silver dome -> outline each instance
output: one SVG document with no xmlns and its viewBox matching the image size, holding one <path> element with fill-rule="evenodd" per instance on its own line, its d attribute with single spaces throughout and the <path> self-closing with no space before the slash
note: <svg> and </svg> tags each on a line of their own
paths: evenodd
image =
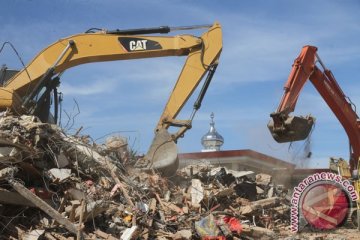
<svg viewBox="0 0 360 240">
<path fill-rule="evenodd" d="M 211 117 L 210 128 L 208 132 L 202 137 L 201 142 L 203 146 L 205 151 L 219 151 L 224 142 L 224 138 L 216 131 L 215 126 L 214 118 L 214 114 L 212 112 Z"/>
</svg>

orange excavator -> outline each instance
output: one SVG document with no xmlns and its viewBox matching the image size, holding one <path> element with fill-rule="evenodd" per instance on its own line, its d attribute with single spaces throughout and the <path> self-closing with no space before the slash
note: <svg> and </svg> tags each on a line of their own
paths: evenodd
<svg viewBox="0 0 360 240">
<path fill-rule="evenodd" d="M 349 139 L 350 149 L 350 154 L 349 165 L 342 161 L 336 163 L 333 161 L 332 165 L 337 164 L 337 168 L 340 175 L 347 178 L 351 178 L 351 173 L 357 173 L 352 175 L 355 188 L 359 197 L 360 191 L 359 168 L 360 146 L 360 120 L 356 112 L 355 106 L 341 89 L 331 71 L 327 69 L 317 53 L 317 48 L 313 46 L 304 46 L 300 54 L 295 60 L 291 71 L 287 81 L 284 87 L 284 93 L 276 112 L 270 114 L 271 118 L 268 127 L 274 139 L 279 143 L 303 140 L 310 134 L 315 119 L 309 115 L 305 117 L 301 116 L 290 116 L 289 114 L 294 111 L 300 93 L 305 83 L 309 79 L 335 115 L 345 130 Z M 358 219 L 359 217 L 359 209 L 358 211 Z"/>
</svg>

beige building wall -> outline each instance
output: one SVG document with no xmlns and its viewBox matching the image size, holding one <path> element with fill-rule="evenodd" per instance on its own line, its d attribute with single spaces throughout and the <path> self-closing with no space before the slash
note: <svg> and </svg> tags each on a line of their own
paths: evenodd
<svg viewBox="0 0 360 240">
<path fill-rule="evenodd" d="M 210 164 L 216 166 L 222 166 L 232 170 L 243 171 L 253 171 L 255 174 L 260 173 L 264 173 L 272 175 L 274 182 L 285 185 L 290 186 L 291 182 L 292 172 L 294 171 L 295 165 L 270 156 L 266 155 L 250 150 L 233 150 L 229 151 L 202 152 L 192 153 L 179 154 L 180 168 L 184 167 L 188 165 L 205 164 Z"/>
</svg>

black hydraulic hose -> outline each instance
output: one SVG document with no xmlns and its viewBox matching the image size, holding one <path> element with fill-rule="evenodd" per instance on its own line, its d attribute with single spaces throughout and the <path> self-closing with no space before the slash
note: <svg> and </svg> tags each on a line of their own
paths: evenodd
<svg viewBox="0 0 360 240">
<path fill-rule="evenodd" d="M 125 30 L 118 30 L 120 29 L 106 31 L 107 34 L 129 35 L 146 34 L 162 33 L 163 34 L 169 33 L 171 29 L 167 26 L 160 26 L 162 27 L 150 28 L 131 29 Z"/>
<path fill-rule="evenodd" d="M 54 119 L 56 125 L 58 121 L 58 114 L 59 106 L 58 89 L 56 87 L 53 89 L 54 93 Z"/>
<path fill-rule="evenodd" d="M 215 64 L 210 67 L 209 72 L 202 88 L 200 91 L 199 95 L 195 103 L 194 104 L 194 110 L 198 110 L 201 106 L 202 101 L 210 84 L 212 78 L 216 70 L 217 66 L 217 64 Z"/>
</svg>

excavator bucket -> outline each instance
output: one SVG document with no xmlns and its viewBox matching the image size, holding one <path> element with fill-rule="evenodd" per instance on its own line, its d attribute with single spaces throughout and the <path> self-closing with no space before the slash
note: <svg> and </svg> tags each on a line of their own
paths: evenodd
<svg viewBox="0 0 360 240">
<path fill-rule="evenodd" d="M 281 126 L 275 126 L 273 119 L 272 118 L 268 124 L 268 127 L 274 139 L 279 143 L 298 141 L 306 139 L 310 133 L 311 130 L 314 122 L 314 118 L 311 116 L 301 117 L 303 116 L 297 117 L 299 116 L 288 116 L 285 121 L 282 122 Z"/>
<path fill-rule="evenodd" d="M 177 147 L 174 141 L 169 133 L 166 129 L 162 129 L 157 132 L 147 153 L 144 160 L 147 162 L 147 168 L 151 168 L 159 171 L 162 175 L 166 176 L 170 176 L 174 174 L 178 168 L 179 164 L 178 156 L 177 151 Z"/>
</svg>

